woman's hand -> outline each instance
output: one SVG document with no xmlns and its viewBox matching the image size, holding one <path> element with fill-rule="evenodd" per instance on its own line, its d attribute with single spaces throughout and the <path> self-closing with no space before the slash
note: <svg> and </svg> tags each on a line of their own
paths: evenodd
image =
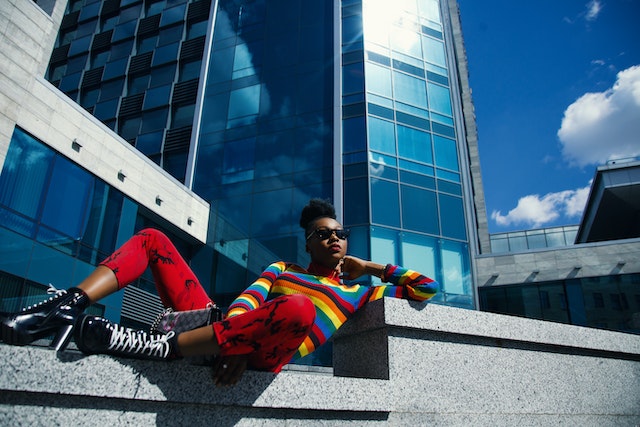
<svg viewBox="0 0 640 427">
<path fill-rule="evenodd" d="M 337 268 L 339 273 L 341 273 L 343 279 L 349 280 L 353 280 L 365 274 L 376 276 L 381 278 L 384 271 L 384 265 L 374 263 L 370 261 L 366 261 L 353 256 L 345 256 L 340 262 Z"/>
<path fill-rule="evenodd" d="M 247 367 L 248 355 L 236 355 L 232 356 L 221 356 L 216 358 L 212 367 L 212 375 L 214 383 L 218 386 L 225 386 L 234 385 L 239 381 Z"/>
</svg>

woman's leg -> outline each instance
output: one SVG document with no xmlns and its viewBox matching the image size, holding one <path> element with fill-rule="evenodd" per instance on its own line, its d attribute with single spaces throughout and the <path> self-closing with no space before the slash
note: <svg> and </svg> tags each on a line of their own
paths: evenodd
<svg viewBox="0 0 640 427">
<path fill-rule="evenodd" d="M 137 233 L 100 265 L 109 268 L 111 274 L 103 271 L 96 273 L 95 277 L 89 276 L 87 280 L 79 285 L 89 296 L 93 302 L 98 301 L 91 296 L 102 297 L 124 287 L 141 276 L 147 267 L 151 269 L 158 293 L 164 305 L 178 311 L 184 311 L 204 308 L 214 305 L 194 274 L 168 237 L 158 230 L 152 229 L 144 229 Z"/>
<path fill-rule="evenodd" d="M 312 329 L 316 314 L 314 305 L 308 297 L 300 294 L 280 296 L 255 309 L 240 315 L 212 324 L 220 356 L 227 356 L 249 354 L 249 366 L 254 369 L 278 372 L 286 365 Z"/>
</svg>

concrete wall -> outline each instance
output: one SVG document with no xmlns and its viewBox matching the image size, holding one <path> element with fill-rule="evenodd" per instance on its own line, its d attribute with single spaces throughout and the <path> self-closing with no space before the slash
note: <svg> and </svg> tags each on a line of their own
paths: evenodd
<svg viewBox="0 0 640 427">
<path fill-rule="evenodd" d="M 476 283 L 480 286 L 489 286 L 509 284 L 526 283 L 575 278 L 634 273 L 640 272 L 640 238 L 599 243 L 582 244 L 559 248 L 552 248 L 541 250 L 534 250 L 524 253 L 514 253 L 480 256 L 476 258 Z"/>
<path fill-rule="evenodd" d="M 31 0 L 1 0 L 0 5 L 0 165 L 3 165 L 14 128 L 18 126 L 144 206 L 200 241 L 206 241 L 210 205 L 164 171 L 43 78 L 66 4 L 64 0 L 58 0 L 50 16 Z M 163 201 L 158 204 L 157 197 Z"/>
<path fill-rule="evenodd" d="M 182 361 L 167 363 L 118 359 L 107 356 L 86 356 L 70 351 L 58 354 L 45 348 L 0 346 L 0 425 L 163 425 L 357 425 L 495 425 L 632 426 L 640 424 L 640 336 L 630 335 L 441 306 L 410 303 L 404 300 L 385 299 L 370 304 L 341 330 L 335 341 L 334 374 L 287 369 L 278 375 L 249 371 L 235 387 L 217 388 L 211 384 L 209 368 L 189 365 Z"/>
</svg>

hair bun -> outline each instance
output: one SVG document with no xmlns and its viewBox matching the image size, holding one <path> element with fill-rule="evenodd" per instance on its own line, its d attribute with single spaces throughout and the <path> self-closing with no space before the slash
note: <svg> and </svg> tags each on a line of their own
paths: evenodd
<svg viewBox="0 0 640 427">
<path fill-rule="evenodd" d="M 302 210 L 299 224 L 303 229 L 307 230 L 310 224 L 318 218 L 327 217 L 334 219 L 336 219 L 335 209 L 331 202 L 327 199 L 314 198 L 310 200 L 308 204 Z"/>
</svg>

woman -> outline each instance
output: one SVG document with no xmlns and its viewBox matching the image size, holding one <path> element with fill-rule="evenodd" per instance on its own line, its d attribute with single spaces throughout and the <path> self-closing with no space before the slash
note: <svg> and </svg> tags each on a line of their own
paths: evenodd
<svg viewBox="0 0 640 427">
<path fill-rule="evenodd" d="M 194 310 L 215 306 L 168 238 L 157 230 L 145 229 L 138 233 L 98 266 L 94 272 L 75 288 L 60 292 L 49 300 L 9 316 L 2 321 L 2 340 L 10 344 L 24 345 L 51 334 L 56 333 L 52 346 L 64 350 L 73 332 L 78 349 L 86 353 L 106 353 L 119 356 L 166 360 L 189 356 L 210 355 L 217 356 L 213 373 L 215 384 L 235 384 L 246 368 L 278 372 L 291 360 L 309 354 L 321 345 L 360 308 L 368 302 L 387 296 L 423 301 L 435 295 L 438 286 L 436 282 L 418 273 L 398 266 L 377 264 L 346 255 L 348 233 L 336 219 L 334 207 L 327 201 L 313 198 L 301 213 L 300 226 L 305 230 L 306 249 L 312 260 L 306 269 L 291 263 L 275 262 L 231 304 L 224 320 L 180 333 L 156 334 L 125 328 L 100 317 L 86 315 L 82 313 L 89 305 L 129 284 L 143 273 L 147 266 L 151 268 L 162 303 L 178 311 Z M 392 284 L 374 287 L 341 285 L 341 279 L 353 280 L 365 274 L 374 276 Z"/>
</svg>

